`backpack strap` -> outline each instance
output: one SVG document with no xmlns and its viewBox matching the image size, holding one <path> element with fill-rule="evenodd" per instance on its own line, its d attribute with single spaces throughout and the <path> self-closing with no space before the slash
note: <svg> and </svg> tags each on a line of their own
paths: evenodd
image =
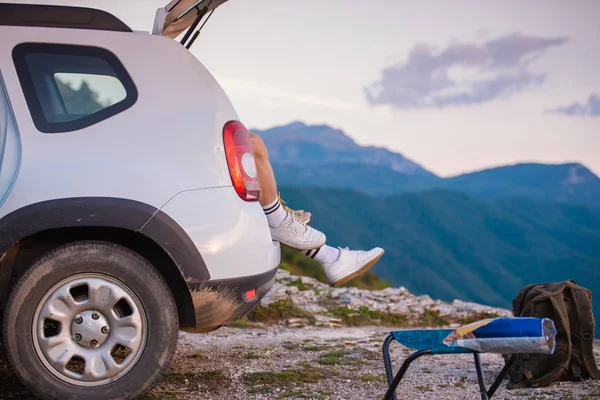
<svg viewBox="0 0 600 400">
<path fill-rule="evenodd" d="M 575 301 L 575 308 L 577 311 L 577 316 L 579 323 L 579 340 L 580 346 L 581 364 L 592 379 L 598 379 L 600 376 L 594 357 L 593 348 L 594 332 L 595 324 L 591 306 L 591 294 L 586 290 L 582 288 L 571 288 L 573 300 Z"/>
</svg>

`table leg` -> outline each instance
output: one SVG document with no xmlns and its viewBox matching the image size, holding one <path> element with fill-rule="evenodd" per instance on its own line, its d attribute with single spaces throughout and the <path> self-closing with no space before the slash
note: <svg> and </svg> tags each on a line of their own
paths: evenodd
<svg viewBox="0 0 600 400">
<path fill-rule="evenodd" d="M 406 372 L 410 364 L 415 360 L 420 357 L 425 355 L 432 354 L 432 352 L 429 348 L 424 350 L 420 350 L 413 353 L 408 356 L 402 365 L 388 389 L 385 395 L 384 400 L 388 400 L 392 399 L 395 394 L 395 390 Z"/>
</svg>

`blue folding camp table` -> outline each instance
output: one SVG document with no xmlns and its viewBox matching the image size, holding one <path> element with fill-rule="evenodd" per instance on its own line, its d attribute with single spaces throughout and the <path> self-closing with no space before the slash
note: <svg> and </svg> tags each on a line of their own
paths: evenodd
<svg viewBox="0 0 600 400">
<path fill-rule="evenodd" d="M 383 355 L 388 385 L 388 389 L 384 399 L 392 399 L 396 400 L 395 391 L 411 363 L 418 358 L 425 355 L 440 354 L 458 354 L 469 353 L 473 354 L 479 387 L 482 400 L 489 400 L 494 394 L 504 379 L 515 365 L 519 353 L 529 354 L 534 353 L 553 354 L 555 350 L 557 331 L 553 321 L 547 318 L 519 317 L 485 319 L 465 326 L 458 329 L 410 330 L 393 331 L 386 338 L 383 345 Z M 480 356 L 480 352 L 489 352 L 499 354 L 511 354 L 504 367 L 494 381 L 489 389 L 486 388 Z M 407 357 L 397 374 L 393 376 L 389 347 L 393 339 L 405 346 L 417 350 Z"/>
<path fill-rule="evenodd" d="M 472 353 L 474 357 L 474 362 L 482 400 L 489 400 L 494 394 L 517 360 L 517 354 L 511 356 L 488 390 L 486 386 L 479 352 L 474 351 L 461 347 L 454 347 L 443 344 L 443 340 L 455 330 L 451 329 L 444 329 L 442 330 L 404 330 L 391 332 L 386 338 L 383 345 L 383 355 L 387 379 L 389 387 L 384 398 L 386 400 L 396 400 L 396 396 L 395 392 L 411 363 L 417 359 L 425 355 L 446 354 L 457 354 Z M 394 340 L 405 346 L 416 350 L 407 357 L 395 377 L 393 373 L 389 350 L 390 343 Z"/>
</svg>

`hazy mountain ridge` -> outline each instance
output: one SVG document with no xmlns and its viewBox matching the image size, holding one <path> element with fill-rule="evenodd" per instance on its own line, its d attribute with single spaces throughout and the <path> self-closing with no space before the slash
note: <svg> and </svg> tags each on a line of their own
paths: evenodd
<svg viewBox="0 0 600 400">
<path fill-rule="evenodd" d="M 507 193 L 512 197 L 528 197 L 542 200 L 581 204 L 593 206 L 600 205 L 600 179 L 587 168 L 579 163 L 554 164 L 523 163 L 513 165 L 498 167 L 461 175 L 444 180 L 444 187 L 462 191 L 479 197 L 488 198 L 504 197 Z"/>
<path fill-rule="evenodd" d="M 266 144 L 273 162 L 283 164 L 290 164 L 310 162 L 317 163 L 344 163 L 374 165 L 386 167 L 393 171 L 408 175 L 415 175 L 429 177 L 435 177 L 435 175 L 402 155 L 391 151 L 385 148 L 372 146 L 364 147 L 357 144 L 342 131 L 325 125 L 317 125 L 309 126 L 300 122 L 295 122 L 288 125 L 273 128 L 262 131 L 256 130 L 251 130 L 262 137 Z"/>
<path fill-rule="evenodd" d="M 253 130 L 265 140 L 278 181 L 285 185 L 331 187 L 353 189 L 380 196 L 442 188 L 463 192 L 481 198 L 514 198 L 525 197 L 539 200 L 561 202 L 600 207 L 600 179 L 583 165 L 576 163 L 555 164 L 521 163 L 481 170 L 447 178 L 440 178 L 405 156 L 383 148 L 359 146 L 341 130 L 324 125 L 309 126 L 300 122 L 261 131 Z"/>
</svg>

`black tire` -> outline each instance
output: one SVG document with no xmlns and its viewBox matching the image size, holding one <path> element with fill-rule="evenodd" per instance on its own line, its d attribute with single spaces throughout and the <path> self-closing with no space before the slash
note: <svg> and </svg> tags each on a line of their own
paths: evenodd
<svg viewBox="0 0 600 400">
<path fill-rule="evenodd" d="M 177 311 L 173 297 L 163 278 L 148 260 L 124 247 L 106 242 L 82 241 L 68 244 L 50 251 L 34 263 L 19 281 L 9 297 L 4 320 L 4 340 L 9 361 L 16 373 L 29 390 L 42 399 L 78 399 L 93 400 L 132 399 L 140 398 L 150 390 L 164 374 L 170 363 L 177 345 L 178 333 L 178 320 Z M 34 345 L 33 326 L 36 309 L 46 293 L 55 285 L 65 279 L 81 273 L 100 274 L 124 284 L 137 297 L 143 308 L 147 328 L 145 346 L 141 347 L 139 359 L 127 373 L 116 381 L 107 383 L 102 386 L 89 387 L 73 385 L 58 378 L 43 364 Z"/>
</svg>

